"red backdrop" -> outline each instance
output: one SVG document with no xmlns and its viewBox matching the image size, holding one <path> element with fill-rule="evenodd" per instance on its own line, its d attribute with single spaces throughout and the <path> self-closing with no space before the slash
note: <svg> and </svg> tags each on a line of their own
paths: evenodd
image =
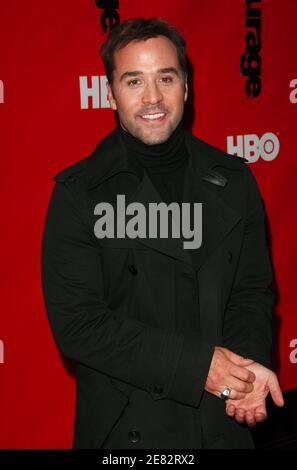
<svg viewBox="0 0 297 470">
<path fill-rule="evenodd" d="M 192 102 L 195 113 L 192 132 L 199 137 L 230 153 L 237 152 L 249 159 L 252 170 L 256 176 L 265 202 L 271 234 L 272 252 L 279 298 L 277 309 L 278 330 L 274 350 L 283 389 L 297 388 L 296 262 L 295 217 L 297 212 L 296 175 L 296 106 L 297 100 L 296 25 L 297 5 L 296 0 L 252 2 L 255 13 L 247 12 L 247 0 L 185 0 L 152 0 L 146 3 L 133 0 L 105 1 L 83 0 L 32 0 L 28 2 L 12 0 L 0 3 L 0 117 L 2 252 L 0 346 L 0 401 L 1 415 L 0 448 L 71 447 L 75 397 L 75 381 L 56 348 L 47 320 L 42 297 L 40 270 L 41 238 L 46 211 L 53 185 L 52 177 L 61 169 L 89 154 L 95 146 L 115 125 L 113 113 L 106 105 L 105 72 L 97 50 L 108 32 L 102 30 L 101 16 L 119 16 L 121 20 L 137 16 L 162 16 L 180 28 L 187 40 L 188 54 L 194 68 Z M 248 96 L 246 81 L 257 96 Z M 104 4 L 109 5 L 109 10 L 104 10 Z"/>
</svg>

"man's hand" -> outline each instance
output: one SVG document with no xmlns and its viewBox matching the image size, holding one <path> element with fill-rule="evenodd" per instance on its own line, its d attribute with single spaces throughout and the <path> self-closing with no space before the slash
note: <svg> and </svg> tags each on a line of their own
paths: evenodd
<svg viewBox="0 0 297 470">
<path fill-rule="evenodd" d="M 247 367 L 247 369 L 255 374 L 256 378 L 253 384 L 254 388 L 252 392 L 246 395 L 246 397 L 238 400 L 233 398 L 226 401 L 226 412 L 229 417 L 234 417 L 237 422 L 241 423 L 245 422 L 250 426 L 254 426 L 258 422 L 263 421 L 267 418 L 266 405 L 266 397 L 270 391 L 274 403 L 278 406 L 284 406 L 284 401 L 283 396 L 275 373 L 269 369 L 258 363 L 255 362 Z"/>
<path fill-rule="evenodd" d="M 247 393 L 251 393 L 253 390 L 253 383 L 255 379 L 255 375 L 252 371 L 247 369 L 247 366 L 251 366 L 254 362 L 253 360 L 244 358 L 223 347 L 215 347 L 213 356 L 205 386 L 205 390 L 219 397 L 223 390 L 228 386 L 231 390 L 230 398 L 237 400 L 244 399 Z"/>
</svg>

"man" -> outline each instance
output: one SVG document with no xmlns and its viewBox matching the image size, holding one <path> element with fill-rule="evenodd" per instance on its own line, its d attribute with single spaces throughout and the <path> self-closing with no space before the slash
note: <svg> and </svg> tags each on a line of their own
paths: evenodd
<svg viewBox="0 0 297 470">
<path fill-rule="evenodd" d="M 184 40 L 179 32 L 163 20 L 138 18 L 126 21 L 112 31 L 101 50 L 108 80 L 108 99 L 119 120 L 117 128 L 101 141 L 91 155 L 65 169 L 54 177 L 55 184 L 48 209 L 42 243 L 42 277 L 45 305 L 55 339 L 61 353 L 77 362 L 77 396 L 73 447 L 82 448 L 254 448 L 248 427 L 266 418 L 265 398 L 269 392 L 277 405 L 282 406 L 283 398 L 276 376 L 270 369 L 272 294 L 271 288 L 272 274 L 265 234 L 263 205 L 255 179 L 244 159 L 228 155 L 186 132 L 181 122 L 188 91 Z M 174 204 L 189 203 L 192 216 L 197 203 L 202 203 L 202 243 L 195 249 L 184 249 L 185 232 L 179 237 L 148 236 L 144 230 L 152 221 L 146 211 L 152 203 Z M 125 215 L 134 215 L 134 220 L 114 220 L 115 210 L 123 215 L 123 202 L 127 205 Z M 178 222 L 177 212 L 168 212 L 169 222 Z M 143 217 L 135 216 L 136 207 Z"/>
</svg>

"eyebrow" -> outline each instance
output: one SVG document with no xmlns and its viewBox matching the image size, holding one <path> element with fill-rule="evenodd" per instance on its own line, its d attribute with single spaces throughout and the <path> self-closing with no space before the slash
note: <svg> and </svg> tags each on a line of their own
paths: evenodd
<svg viewBox="0 0 297 470">
<path fill-rule="evenodd" d="M 138 70 L 134 70 L 136 71 L 131 71 L 123 73 L 120 78 L 120 82 L 121 81 L 128 77 L 135 77 L 141 75 L 143 75 L 143 72 Z M 157 70 L 157 73 L 173 73 L 178 76 L 179 76 L 178 70 L 174 67 L 168 67 L 166 68 L 162 68 Z"/>
</svg>

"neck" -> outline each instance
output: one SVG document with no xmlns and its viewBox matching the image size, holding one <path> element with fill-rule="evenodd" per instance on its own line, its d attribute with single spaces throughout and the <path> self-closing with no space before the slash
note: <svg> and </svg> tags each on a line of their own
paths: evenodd
<svg viewBox="0 0 297 470">
<path fill-rule="evenodd" d="M 151 145 L 146 144 L 139 139 L 132 135 L 129 131 L 125 131 L 119 123 L 119 126 L 121 135 L 128 150 L 128 154 L 135 158 L 137 158 L 141 165 L 147 168 L 151 171 L 156 172 L 171 171 L 176 169 L 183 164 L 186 158 L 187 154 L 185 147 L 185 131 L 182 120 L 167 140 L 163 143 Z"/>
</svg>

